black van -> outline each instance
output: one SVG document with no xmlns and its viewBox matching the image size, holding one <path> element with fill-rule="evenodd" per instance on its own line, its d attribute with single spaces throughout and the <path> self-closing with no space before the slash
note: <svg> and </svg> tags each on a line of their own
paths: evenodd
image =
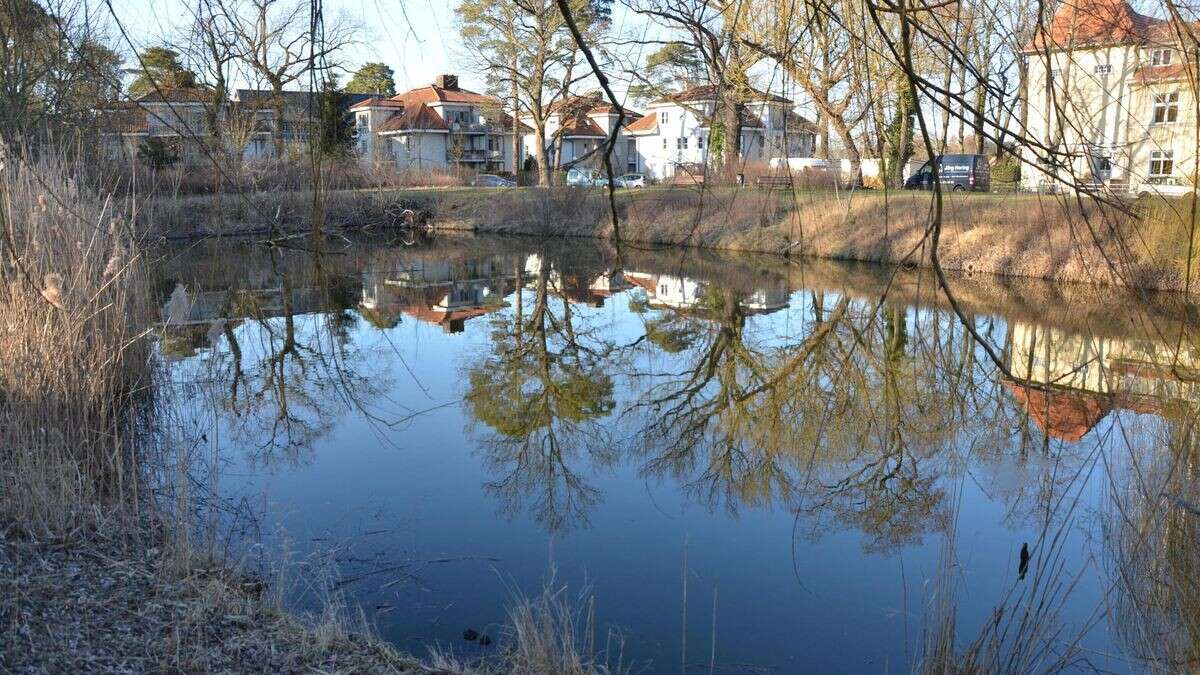
<svg viewBox="0 0 1200 675">
<path fill-rule="evenodd" d="M 937 156 L 939 180 L 944 189 L 972 191 L 990 191 L 990 167 L 986 156 L 977 154 L 950 154 Z M 904 189 L 932 189 L 932 164 L 928 161 L 904 182 Z"/>
</svg>

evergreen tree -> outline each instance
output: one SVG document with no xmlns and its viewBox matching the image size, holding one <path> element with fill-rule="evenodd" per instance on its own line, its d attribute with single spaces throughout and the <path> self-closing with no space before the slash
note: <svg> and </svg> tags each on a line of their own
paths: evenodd
<svg viewBox="0 0 1200 675">
<path fill-rule="evenodd" d="M 194 72 L 185 68 L 179 60 L 179 53 L 165 46 L 149 47 L 142 52 L 140 62 L 141 69 L 137 77 L 129 86 L 129 95 L 133 98 L 138 98 L 153 91 L 196 86 L 196 76 Z"/>
<path fill-rule="evenodd" d="M 393 69 L 381 62 L 370 62 L 359 68 L 350 81 L 346 84 L 345 91 L 351 93 L 364 93 L 390 97 L 396 95 Z"/>
</svg>

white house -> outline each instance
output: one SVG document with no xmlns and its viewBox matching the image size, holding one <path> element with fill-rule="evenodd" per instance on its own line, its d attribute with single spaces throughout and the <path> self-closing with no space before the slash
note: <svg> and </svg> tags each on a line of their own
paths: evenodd
<svg viewBox="0 0 1200 675">
<path fill-rule="evenodd" d="M 440 75 L 434 84 L 410 90 L 389 99 L 371 97 L 350 107 L 355 116 L 358 152 L 363 158 L 375 162 L 388 162 L 407 169 L 436 169 L 454 166 L 490 171 L 513 171 L 512 147 L 513 119 L 503 111 L 503 104 L 499 99 L 460 88 L 455 75 Z"/>
<path fill-rule="evenodd" d="M 635 139 L 642 171 L 657 178 L 670 177 L 680 170 L 695 170 L 691 167 L 705 166 L 717 158 L 711 153 L 709 124 L 717 102 L 716 85 L 695 86 L 651 102 L 646 116 L 629 125 L 624 132 Z M 744 162 L 768 161 L 772 159 L 812 156 L 817 129 L 814 124 L 795 113 L 789 100 L 780 96 L 755 91 L 746 103 L 742 119 L 741 140 L 741 156 Z"/>
<path fill-rule="evenodd" d="M 1124 0 L 1069 0 L 1060 6 L 1047 29 L 1040 30 L 1022 52 L 1028 67 L 1023 96 L 1028 108 L 1026 135 L 1039 146 L 1024 149 L 1027 165 L 1021 173 L 1025 189 L 1041 189 L 1063 181 L 1121 191 L 1176 194 L 1194 189 L 1189 178 L 1195 169 L 1197 143 L 1195 98 L 1189 80 L 1195 76 L 1196 63 L 1188 58 L 1170 21 L 1139 14 Z"/>
<path fill-rule="evenodd" d="M 547 158 L 552 166 L 568 166 L 583 160 L 590 160 L 589 164 L 599 167 L 603 158 L 597 151 L 607 140 L 618 119 L 617 110 L 597 93 L 556 102 L 552 105 L 546 121 L 545 133 Z M 623 132 L 619 132 L 612 162 L 614 171 L 618 173 L 642 171 L 642 166 L 638 159 L 636 143 Z M 527 162 L 537 141 L 532 131 L 532 116 L 523 116 L 522 121 L 527 130 L 524 140 Z M 624 123 L 626 127 L 641 118 L 641 114 L 626 108 Z"/>
</svg>

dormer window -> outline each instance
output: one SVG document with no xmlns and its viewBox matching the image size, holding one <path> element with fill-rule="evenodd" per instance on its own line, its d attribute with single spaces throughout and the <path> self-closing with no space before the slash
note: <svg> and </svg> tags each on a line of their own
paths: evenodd
<svg viewBox="0 0 1200 675">
<path fill-rule="evenodd" d="M 1159 48 L 1151 51 L 1151 66 L 1163 66 L 1170 65 L 1173 60 L 1173 50 L 1168 48 Z"/>
</svg>

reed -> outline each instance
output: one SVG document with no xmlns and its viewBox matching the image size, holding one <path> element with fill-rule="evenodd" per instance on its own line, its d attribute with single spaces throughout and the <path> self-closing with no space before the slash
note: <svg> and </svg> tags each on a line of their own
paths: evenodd
<svg viewBox="0 0 1200 675">
<path fill-rule="evenodd" d="M 5 367 L 0 368 L 0 485 L 0 518 L 33 536 L 64 536 L 113 513 L 136 517 L 141 500 L 142 451 L 153 430 L 149 413 L 154 404 L 155 372 L 149 346 L 143 336 L 150 307 L 142 261 L 128 225 L 133 216 L 128 205 L 91 191 L 72 177 L 87 173 L 60 154 L 27 161 L 0 147 L 0 352 Z"/>
</svg>

